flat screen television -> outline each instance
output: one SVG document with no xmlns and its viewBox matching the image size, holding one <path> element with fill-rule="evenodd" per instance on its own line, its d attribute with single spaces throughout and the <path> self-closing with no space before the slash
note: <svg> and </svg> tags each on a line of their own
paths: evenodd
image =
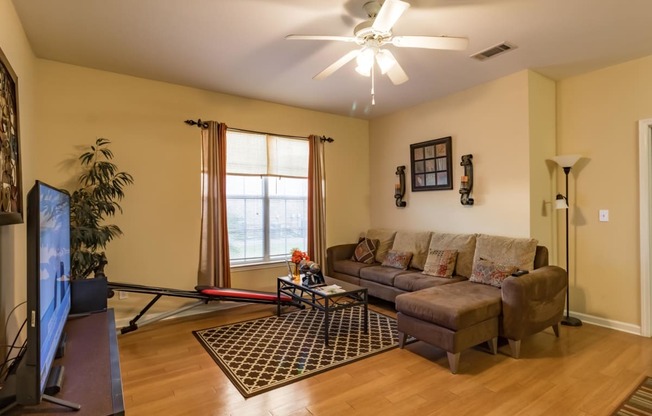
<svg viewBox="0 0 652 416">
<path fill-rule="evenodd" d="M 70 203 L 68 194 L 37 180 L 27 196 L 27 339 L 26 348 L 18 366 L 16 374 L 16 403 L 23 405 L 35 405 L 45 400 L 77 409 L 77 405 L 44 394 L 71 305 L 70 268 Z"/>
</svg>

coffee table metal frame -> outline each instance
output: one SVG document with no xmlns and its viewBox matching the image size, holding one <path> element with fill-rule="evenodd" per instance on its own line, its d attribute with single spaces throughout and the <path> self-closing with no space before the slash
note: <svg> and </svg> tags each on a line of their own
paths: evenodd
<svg viewBox="0 0 652 416">
<path fill-rule="evenodd" d="M 322 286 L 303 286 L 300 281 L 294 281 L 290 276 L 277 277 L 277 291 L 278 299 L 280 299 L 282 294 L 292 297 L 296 301 L 309 305 L 314 309 L 324 312 L 324 344 L 329 347 L 329 313 L 339 310 L 359 306 L 363 306 L 364 310 L 364 324 L 363 322 L 364 333 L 368 332 L 368 289 L 350 283 L 337 280 L 329 277 L 325 277 L 326 284 Z M 326 293 L 320 291 L 321 287 L 335 284 L 339 286 L 345 291 L 337 293 Z M 279 300 L 277 304 L 277 316 L 281 316 L 281 304 Z"/>
</svg>

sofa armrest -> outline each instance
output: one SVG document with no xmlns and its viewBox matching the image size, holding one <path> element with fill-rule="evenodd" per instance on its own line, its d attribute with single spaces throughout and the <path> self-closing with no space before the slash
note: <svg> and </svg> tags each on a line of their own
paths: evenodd
<svg viewBox="0 0 652 416">
<path fill-rule="evenodd" d="M 333 246 L 327 248 L 327 262 L 326 275 L 331 275 L 333 270 L 334 262 L 340 260 L 350 259 L 353 255 L 357 244 L 352 243 L 350 244 L 346 244 Z"/>
<path fill-rule="evenodd" d="M 503 322 L 502 335 L 513 340 L 520 340 L 529 335 L 540 331 L 561 321 L 564 312 L 566 288 L 568 283 L 568 278 L 565 270 L 557 266 L 544 266 L 518 277 L 511 276 L 503 281 L 501 293 L 503 306 Z"/>
</svg>

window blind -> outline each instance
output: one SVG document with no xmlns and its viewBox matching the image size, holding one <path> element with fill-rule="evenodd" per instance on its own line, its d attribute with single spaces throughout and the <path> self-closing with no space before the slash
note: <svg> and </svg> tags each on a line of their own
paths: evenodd
<svg viewBox="0 0 652 416">
<path fill-rule="evenodd" d="M 272 135 L 245 133 L 234 131 L 227 131 L 227 174 L 304 178 L 308 178 L 308 161 L 309 145 L 308 140 Z"/>
</svg>

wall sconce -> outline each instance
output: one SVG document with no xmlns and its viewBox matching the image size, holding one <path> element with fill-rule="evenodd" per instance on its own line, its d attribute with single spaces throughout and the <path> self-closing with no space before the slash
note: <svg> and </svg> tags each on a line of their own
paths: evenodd
<svg viewBox="0 0 652 416">
<path fill-rule="evenodd" d="M 464 167 L 464 174 L 461 179 L 460 187 L 459 192 L 461 194 L 460 201 L 462 205 L 474 205 L 474 199 L 469 197 L 473 187 L 473 173 L 472 154 L 462 155 L 460 165 Z"/>
<path fill-rule="evenodd" d="M 399 178 L 399 182 L 395 186 L 395 194 L 394 194 L 396 206 L 399 207 L 406 207 L 406 203 L 403 199 L 405 194 L 405 166 L 397 166 L 396 174 Z"/>
<path fill-rule="evenodd" d="M 569 208 L 566 197 L 560 194 L 556 195 L 555 205 L 555 209 L 567 209 Z"/>
</svg>

